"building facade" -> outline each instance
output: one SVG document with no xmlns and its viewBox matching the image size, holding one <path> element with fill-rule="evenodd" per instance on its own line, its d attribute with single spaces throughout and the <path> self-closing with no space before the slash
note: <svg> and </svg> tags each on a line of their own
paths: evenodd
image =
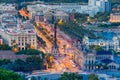
<svg viewBox="0 0 120 80">
<path fill-rule="evenodd" d="M 108 21 L 113 22 L 120 22 L 120 13 L 113 13 L 111 14 L 110 15 L 110 20 Z"/>
<path fill-rule="evenodd" d="M 27 8 L 29 12 L 31 12 L 32 15 L 36 14 L 36 12 L 41 12 L 42 10 L 44 14 L 45 13 L 50 10 L 56 9 L 57 10 L 61 10 L 69 13 L 76 12 L 88 14 L 91 16 L 93 16 L 98 12 L 104 12 L 108 11 L 108 13 L 111 9 L 110 2 L 109 0 L 89 0 L 88 3 L 89 4 L 81 4 L 83 5 L 76 3 L 67 3 L 55 4 L 51 4 L 53 5 L 49 4 L 45 5 L 46 4 L 40 4 L 28 5 Z"/>
<path fill-rule="evenodd" d="M 36 50 L 37 46 L 37 42 L 36 33 L 34 29 L 33 25 L 28 22 L 24 22 L 26 23 L 17 24 L 17 26 L 10 28 L 11 27 L 7 28 L 2 28 L 0 29 L 0 33 L 4 41 L 4 43 L 5 43 L 12 47 L 16 47 L 20 50 L 26 49 L 30 47 L 35 48 Z"/>
<path fill-rule="evenodd" d="M 119 45 L 119 40 L 117 36 L 115 36 L 111 39 L 113 40 L 100 39 L 90 39 L 86 36 L 84 36 L 83 40 L 83 44 L 87 46 L 88 47 L 91 45 L 96 45 L 100 46 L 105 50 L 114 49 L 112 50 L 119 51 L 120 50 Z"/>
<path fill-rule="evenodd" d="M 118 69 L 120 65 L 114 61 L 114 53 L 111 51 L 99 51 L 97 52 L 93 53 L 95 52 L 89 53 L 88 52 L 85 56 L 85 57 L 84 68 L 85 66 L 84 70 L 88 71 L 103 70 L 107 70 L 111 71 L 109 70 L 115 71 L 113 70 L 118 70 Z"/>
</svg>

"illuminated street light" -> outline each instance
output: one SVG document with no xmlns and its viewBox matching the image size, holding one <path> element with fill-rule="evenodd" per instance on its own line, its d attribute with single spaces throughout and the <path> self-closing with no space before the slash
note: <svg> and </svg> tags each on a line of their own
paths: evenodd
<svg viewBox="0 0 120 80">
<path fill-rule="evenodd" d="M 58 21 L 58 25 L 62 25 L 63 23 L 62 19 Z"/>
<path fill-rule="evenodd" d="M 18 48 L 13 48 L 13 52 L 17 53 L 18 52 Z"/>
</svg>

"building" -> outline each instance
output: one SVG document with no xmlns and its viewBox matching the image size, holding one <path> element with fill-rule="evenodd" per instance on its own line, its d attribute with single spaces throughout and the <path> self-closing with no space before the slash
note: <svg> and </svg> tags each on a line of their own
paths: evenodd
<svg viewBox="0 0 120 80">
<path fill-rule="evenodd" d="M 53 14 L 53 12 L 49 11 L 44 14 L 44 18 L 49 22 L 50 22 L 54 19 Z"/>
<path fill-rule="evenodd" d="M 44 15 L 42 14 L 37 14 L 39 15 L 35 15 L 34 18 L 36 22 L 42 21 L 43 23 L 44 19 Z"/>
<path fill-rule="evenodd" d="M 114 53 L 110 51 L 100 51 L 96 52 L 88 53 L 85 55 L 85 63 L 84 61 L 85 70 L 91 71 L 92 70 L 117 70 L 118 69 L 120 65 L 114 61 Z"/>
<path fill-rule="evenodd" d="M 63 20 L 65 22 L 69 20 L 69 15 L 66 13 L 62 11 L 56 11 L 54 14 L 54 18 L 56 21 L 61 20 Z"/>
<path fill-rule="evenodd" d="M 109 12 L 111 9 L 110 1 L 108 0 L 89 0 L 88 3 L 89 4 L 85 4 L 73 3 L 67 3 L 53 4 L 38 4 L 28 5 L 27 8 L 29 12 L 33 15 L 37 14 L 35 13 L 37 12 L 41 12 L 42 10 L 44 14 L 45 13 L 50 10 L 57 9 L 55 10 L 60 10 L 64 11 L 68 13 L 76 12 L 88 14 L 91 16 L 93 16 L 98 12 L 107 12 L 105 11 Z"/>
<path fill-rule="evenodd" d="M 120 22 L 120 13 L 111 13 L 110 16 L 110 20 L 108 21 L 113 22 Z"/>
<path fill-rule="evenodd" d="M 16 26 L 13 26 L 9 24 L 6 24 L 10 26 L 9 27 L 5 27 L 6 25 L 3 26 L 3 28 L 0 28 L 0 33 L 5 43 L 12 47 L 17 47 L 19 50 L 26 49 L 29 47 L 35 48 L 36 49 L 37 48 L 37 44 L 36 33 L 34 29 L 34 25 L 32 24 L 28 21 L 29 22 L 23 22 L 19 23 L 18 22 Z"/>
<path fill-rule="evenodd" d="M 4 13 L 2 14 L 7 13 L 9 13 L 9 15 L 13 15 L 17 14 L 17 10 L 15 8 L 15 4 L 12 4 L 0 3 L 0 13 Z"/>
<path fill-rule="evenodd" d="M 58 10 L 53 10 L 51 11 L 53 12 L 49 11 L 44 14 L 44 18 L 48 21 L 52 21 L 53 20 L 58 21 L 59 20 L 63 20 L 64 22 L 69 21 L 69 14 L 66 13 L 66 12 Z"/>
<path fill-rule="evenodd" d="M 96 61 L 96 56 L 95 55 L 97 54 L 90 53 L 86 55 L 85 55 L 84 68 L 84 70 L 95 70 L 96 68 L 96 66 L 94 65 Z"/>
<path fill-rule="evenodd" d="M 111 0 L 108 0 L 108 3 L 106 0 L 105 5 L 105 10 L 106 12 L 110 12 L 111 10 Z"/>
<path fill-rule="evenodd" d="M 1 3 L 0 6 L 0 8 L 1 6 L 0 11 L 7 11 L 16 10 L 15 7 L 15 6 L 16 5 L 12 4 Z"/>
<path fill-rule="evenodd" d="M 114 49 L 112 50 L 119 51 L 120 50 L 119 43 L 119 38 L 116 36 L 114 36 L 110 39 L 90 39 L 86 36 L 84 36 L 83 40 L 83 44 L 87 46 L 88 47 L 91 45 L 96 45 L 100 46 L 105 50 Z"/>
<path fill-rule="evenodd" d="M 98 61 L 106 59 L 114 60 L 114 56 L 112 55 L 114 55 L 112 51 L 98 51 L 97 53 L 96 51 L 96 56 L 97 54 L 96 58 Z"/>
</svg>

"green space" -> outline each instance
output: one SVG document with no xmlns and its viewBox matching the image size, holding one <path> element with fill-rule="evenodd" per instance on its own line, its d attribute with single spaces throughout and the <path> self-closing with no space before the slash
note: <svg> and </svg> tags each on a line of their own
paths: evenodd
<svg viewBox="0 0 120 80">
<path fill-rule="evenodd" d="M 74 13 L 75 19 L 76 22 L 79 23 L 85 23 L 86 22 L 89 15 L 87 14 L 78 13 Z"/>
<path fill-rule="evenodd" d="M 26 59 L 18 59 L 14 61 L 8 60 L 10 59 L 0 59 L 0 68 L 2 68 L 15 71 L 29 72 L 35 70 L 39 70 L 43 69 L 45 54 L 43 52 L 33 49 L 30 49 L 26 50 L 22 50 L 16 53 L 17 57 L 18 56 L 22 54 L 25 54 L 27 56 Z"/>
<path fill-rule="evenodd" d="M 0 45 L 0 50 L 11 50 L 11 47 L 7 44 L 4 44 Z"/>
<path fill-rule="evenodd" d="M 30 72 L 34 70 L 39 70 L 43 69 L 43 58 L 42 58 L 39 56 L 30 56 L 25 59 L 27 60 L 24 60 L 18 59 L 14 61 L 9 61 L 11 60 L 7 59 L 0 60 L 0 68 L 2 68 L 15 71 L 20 72 L 18 71 L 26 72 Z M 1 80 L 1 79 L 0 78 L 0 80 Z"/>
<path fill-rule="evenodd" d="M 91 74 L 88 76 L 88 80 L 99 80 L 97 75 L 93 74 Z"/>
<path fill-rule="evenodd" d="M 108 21 L 110 17 L 110 13 L 108 12 L 98 12 L 95 16 L 90 19 L 93 21 Z"/>
<path fill-rule="evenodd" d="M 61 74 L 61 77 L 57 80 L 83 80 L 83 76 L 77 73 L 73 73 L 63 72 L 65 73 Z M 86 80 L 99 80 L 97 75 L 93 74 L 89 74 L 88 77 L 88 79 Z"/>
<path fill-rule="evenodd" d="M 28 49 L 24 50 L 21 50 L 15 54 L 21 55 L 19 54 L 31 55 L 37 55 L 42 54 L 43 55 L 45 54 L 41 51 L 34 49 Z"/>
<path fill-rule="evenodd" d="M 70 73 L 64 72 L 58 80 L 83 80 L 83 77 L 76 73 Z"/>
<path fill-rule="evenodd" d="M 79 25 L 79 24 L 75 22 L 77 21 L 71 21 L 69 22 L 63 23 L 63 24 L 58 26 L 61 30 L 70 36 L 75 39 L 75 38 L 78 39 L 82 39 L 84 36 L 85 35 L 89 36 L 91 38 L 96 38 L 96 36 L 94 35 L 92 30 L 88 30 L 84 29 L 84 27 Z M 86 32 L 87 32 L 87 33 L 86 34 Z"/>
<path fill-rule="evenodd" d="M 101 46 L 97 45 L 90 45 L 89 48 L 91 50 L 102 51 L 103 50 Z"/>
<path fill-rule="evenodd" d="M 20 76 L 21 75 L 19 75 L 14 72 L 3 69 L 0 68 L 0 80 L 22 80 Z"/>
<path fill-rule="evenodd" d="M 53 55 L 49 54 L 45 54 L 42 52 L 37 50 L 31 49 L 27 49 L 29 50 L 24 51 L 26 50 L 22 50 L 15 54 L 18 56 L 22 54 L 25 54 L 27 56 L 26 59 L 19 59 L 12 61 L 9 59 L 0 59 L 0 68 L 2 68 L 15 71 L 16 73 L 16 71 L 19 72 L 19 71 L 26 72 L 31 72 L 35 70 L 42 70 L 48 68 L 52 68 L 53 63 L 53 59 L 54 59 Z"/>
</svg>

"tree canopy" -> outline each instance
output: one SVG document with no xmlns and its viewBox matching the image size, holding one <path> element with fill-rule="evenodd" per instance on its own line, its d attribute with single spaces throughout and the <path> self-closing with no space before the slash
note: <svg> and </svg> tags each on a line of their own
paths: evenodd
<svg viewBox="0 0 120 80">
<path fill-rule="evenodd" d="M 58 80 L 82 80 L 83 79 L 82 76 L 78 75 L 80 74 L 74 73 L 70 73 L 64 72 Z"/>
<path fill-rule="evenodd" d="M 44 57 L 44 53 L 41 51 L 34 49 L 29 49 L 25 50 L 21 50 L 15 54 L 19 54 L 32 55 L 37 55 L 42 54 L 42 57 Z"/>
<path fill-rule="evenodd" d="M 12 61 L 6 59 L 0 60 L 0 67 L 6 69 L 7 69 L 15 71 L 19 71 L 28 72 L 35 70 L 41 70 L 43 67 L 43 63 L 44 65 L 43 59 L 38 56 L 31 56 L 29 57 L 25 59 L 27 60 L 24 60 L 18 59 L 12 62 Z M 1 80 L 1 79 L 0 78 L 0 80 Z"/>
<path fill-rule="evenodd" d="M 93 74 L 91 74 L 88 76 L 88 80 L 99 80 L 97 75 Z"/>
<path fill-rule="evenodd" d="M 20 75 L 17 74 L 11 71 L 8 71 L 4 69 L 0 69 L 0 80 L 22 80 L 20 76 Z"/>
<path fill-rule="evenodd" d="M 59 28 L 68 35 L 73 38 L 77 39 L 81 39 L 85 36 L 83 35 L 87 35 L 91 38 L 95 38 L 96 36 L 92 33 L 94 32 L 90 30 L 86 30 L 83 26 L 81 26 L 74 21 L 71 21 L 67 22 L 62 24 L 64 25 L 60 25 Z M 86 34 L 86 32 L 87 32 L 87 33 Z"/>
<path fill-rule="evenodd" d="M 10 46 L 6 44 L 2 44 L 1 46 L 0 44 L 0 50 L 11 50 L 11 47 Z"/>
</svg>

